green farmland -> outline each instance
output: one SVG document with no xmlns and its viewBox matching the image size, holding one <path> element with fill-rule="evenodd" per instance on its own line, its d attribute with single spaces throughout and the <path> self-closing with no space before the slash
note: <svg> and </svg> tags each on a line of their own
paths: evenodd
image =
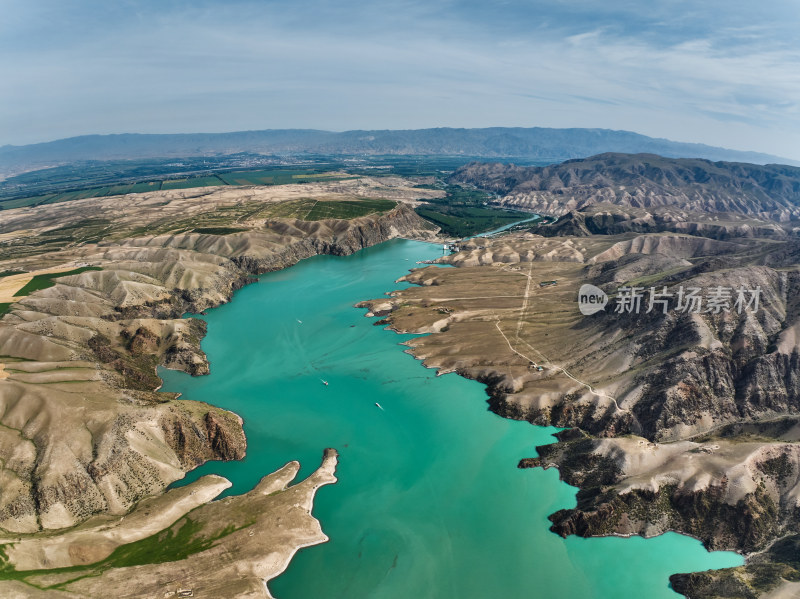
<svg viewBox="0 0 800 599">
<path fill-rule="evenodd" d="M 187 178 L 183 178 L 161 181 L 161 190 L 196 188 L 197 187 L 206 187 L 226 185 L 227 184 L 216 175 L 212 176 Z"/>
<path fill-rule="evenodd" d="M 353 177 L 318 169 L 277 168 L 267 170 L 237 171 L 199 176 L 176 177 L 172 176 L 158 180 L 131 183 L 89 187 L 31 196 L 4 199 L 0 196 L 0 210 L 42 205 L 96 197 L 103 197 L 162 190 L 170 190 L 222 186 L 249 186 L 299 184 L 312 182 L 348 179 Z"/>
<path fill-rule="evenodd" d="M 269 206 L 259 213 L 259 217 L 274 218 L 292 218 L 307 221 L 316 221 L 328 219 L 350 219 L 377 213 L 387 212 L 397 206 L 397 202 L 384 199 L 356 198 L 352 200 L 325 200 L 303 199 L 283 202 Z"/>
<path fill-rule="evenodd" d="M 272 170 L 242 171 L 222 174 L 218 177 L 227 185 L 279 185 L 319 181 L 339 180 L 353 177 L 346 177 L 339 175 L 310 170 L 286 169 L 270 169 Z"/>
<path fill-rule="evenodd" d="M 34 276 L 27 284 L 14 294 L 14 297 L 24 297 L 36 291 L 49 288 L 56 284 L 54 279 L 72 275 L 76 275 L 88 271 L 96 271 L 103 270 L 99 267 L 83 267 L 63 272 L 43 274 Z"/>
<path fill-rule="evenodd" d="M 414 209 L 417 214 L 439 226 L 444 234 L 459 237 L 465 237 L 481 233 L 504 226 L 531 216 L 527 213 L 490 207 L 491 196 L 486 192 L 454 185 L 441 186 L 446 193 L 446 197 L 438 199 L 432 199 Z"/>
</svg>

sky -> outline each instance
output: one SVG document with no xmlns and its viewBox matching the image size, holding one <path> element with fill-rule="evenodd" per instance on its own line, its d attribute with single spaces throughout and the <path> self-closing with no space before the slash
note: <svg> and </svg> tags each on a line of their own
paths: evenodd
<svg viewBox="0 0 800 599">
<path fill-rule="evenodd" d="M 469 0 L 357 0 L 96 1 L 0 0 L 0 144 L 27 144 L 83 134 L 209 132 L 286 128 L 311 128 L 328 130 L 506 126 L 591 127 L 628 130 L 656 137 L 758 151 L 800 160 L 800 4 L 797 0 L 593 0 L 499 0 L 488 2 Z"/>
</svg>

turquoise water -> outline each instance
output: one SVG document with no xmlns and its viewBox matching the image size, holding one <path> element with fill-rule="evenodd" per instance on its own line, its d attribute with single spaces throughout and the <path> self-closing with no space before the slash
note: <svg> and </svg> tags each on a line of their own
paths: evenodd
<svg viewBox="0 0 800 599">
<path fill-rule="evenodd" d="M 187 481 L 208 473 L 218 473 L 235 483 L 229 493 L 245 493 L 263 476 L 293 459 L 301 460 L 303 477 L 318 467 L 325 446 L 340 451 L 339 482 L 319 490 L 314 510 L 331 542 L 300 551 L 286 572 L 269 584 L 278 599 L 356 599 L 677 598 L 668 587 L 669 573 L 740 565 L 743 559 L 730 552 L 707 553 L 697 540 L 672 533 L 656 538 L 563 539 L 549 532 L 546 516 L 559 508 L 574 506 L 575 489 L 559 481 L 556 470 L 517 470 L 517 460 L 535 455 L 535 446 L 552 442 L 551 429 L 503 419 L 487 411 L 483 386 L 453 374 L 437 377 L 397 345 L 407 337 L 376 327 L 352 304 L 398 287 L 393 283 L 419 260 L 440 256 L 440 246 L 398 239 L 344 258 L 318 255 L 284 271 L 271 273 L 237 293 L 234 301 L 208 313 L 209 332 L 202 345 L 212 363 L 210 376 L 193 378 L 180 372 L 162 371 L 166 389 L 234 411 L 242 416 L 248 440 L 247 458 L 240 462 L 211 462 L 187 475 Z"/>
<path fill-rule="evenodd" d="M 541 215 L 536 214 L 528 218 L 505 225 L 487 232 L 477 234 L 470 237 L 467 239 L 471 239 L 479 237 L 489 237 L 508 230 L 518 225 L 521 225 L 525 223 L 541 220 Z"/>
</svg>

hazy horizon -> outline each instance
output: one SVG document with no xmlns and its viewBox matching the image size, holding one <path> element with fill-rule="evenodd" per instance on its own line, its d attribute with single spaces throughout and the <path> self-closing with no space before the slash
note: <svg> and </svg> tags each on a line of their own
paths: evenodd
<svg viewBox="0 0 800 599">
<path fill-rule="evenodd" d="M 374 2 L 370 4 L 305 0 L 290 3 L 249 0 L 178 2 L 165 6 L 150 0 L 82 3 L 79 7 L 47 0 L 35 3 L 6 0 L 0 31 L 0 71 L 4 84 L 0 115 L 0 145 L 24 145 L 82 135 L 125 133 L 212 133 L 272 129 L 346 130 L 513 127 L 590 128 L 631 131 L 652 137 L 772 154 L 800 160 L 800 55 L 795 32 L 800 6 L 788 0 L 759 3 L 711 1 L 700 5 L 682 0 L 645 5 L 625 0 L 600 4 L 586 1 L 477 3 L 472 0 Z"/>
<path fill-rule="evenodd" d="M 26 144 L 2 144 L 0 148 L 19 147 L 30 145 L 44 144 L 77 138 L 99 136 L 150 135 L 221 135 L 243 133 L 256 133 L 264 131 L 280 131 L 281 129 L 247 129 L 235 131 L 195 131 L 144 133 L 133 131 L 127 131 L 108 133 L 90 133 Z M 287 131 L 316 131 L 333 134 L 360 131 L 370 132 L 385 131 L 400 132 L 442 129 L 461 130 L 475 130 L 500 128 L 513 129 L 535 129 L 539 128 L 546 129 L 562 130 L 570 128 L 553 128 L 532 126 L 528 127 L 516 127 L 512 126 L 504 127 L 486 126 L 488 127 L 432 127 L 420 129 L 395 129 L 383 128 L 368 130 L 361 129 L 349 130 L 342 130 L 299 128 L 283 129 Z M 652 139 L 671 142 L 706 145 L 710 148 L 757 153 L 751 150 L 741 150 L 737 148 L 728 148 L 697 142 L 653 137 Z M 639 134 L 639 132 L 624 130 L 617 130 L 595 127 L 593 128 L 575 128 L 582 129 Z M 788 156 L 781 156 L 767 152 L 763 156 L 772 156 L 776 158 L 782 158 L 795 163 L 800 162 Z M 608 152 L 615 152 L 611 148 Z"/>
</svg>

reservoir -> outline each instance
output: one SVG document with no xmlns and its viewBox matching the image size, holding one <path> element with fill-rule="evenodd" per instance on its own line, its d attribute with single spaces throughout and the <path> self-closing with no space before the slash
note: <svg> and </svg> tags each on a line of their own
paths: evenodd
<svg viewBox="0 0 800 599">
<path fill-rule="evenodd" d="M 262 276 L 260 281 L 237 292 L 233 301 L 207 313 L 208 333 L 202 344 L 211 364 L 211 374 L 201 378 L 161 369 L 165 390 L 182 392 L 184 397 L 229 409 L 242 416 L 248 443 L 246 459 L 239 462 L 210 462 L 187 475 L 186 482 L 212 472 L 234 482 L 227 494 L 246 493 L 264 476 L 294 459 L 302 462 L 301 478 L 318 468 L 325 447 L 339 450 L 338 483 L 319 489 L 313 510 L 330 542 L 299 551 L 286 572 L 268 584 L 276 599 L 583 599 L 678 598 L 668 585 L 669 574 L 741 565 L 742 557 L 730 552 L 707 552 L 697 540 L 671 532 L 656 538 L 561 538 L 549 531 L 548 513 L 575 505 L 575 489 L 559 481 L 557 470 L 516 469 L 519 458 L 535 456 L 535 446 L 553 442 L 553 429 L 505 419 L 488 412 L 483 385 L 451 374 L 438 377 L 397 345 L 408 338 L 374 325 L 354 304 L 403 286 L 393 282 L 420 261 L 441 256 L 441 246 L 397 239 L 346 257 L 316 256 L 287 269 Z"/>
</svg>

